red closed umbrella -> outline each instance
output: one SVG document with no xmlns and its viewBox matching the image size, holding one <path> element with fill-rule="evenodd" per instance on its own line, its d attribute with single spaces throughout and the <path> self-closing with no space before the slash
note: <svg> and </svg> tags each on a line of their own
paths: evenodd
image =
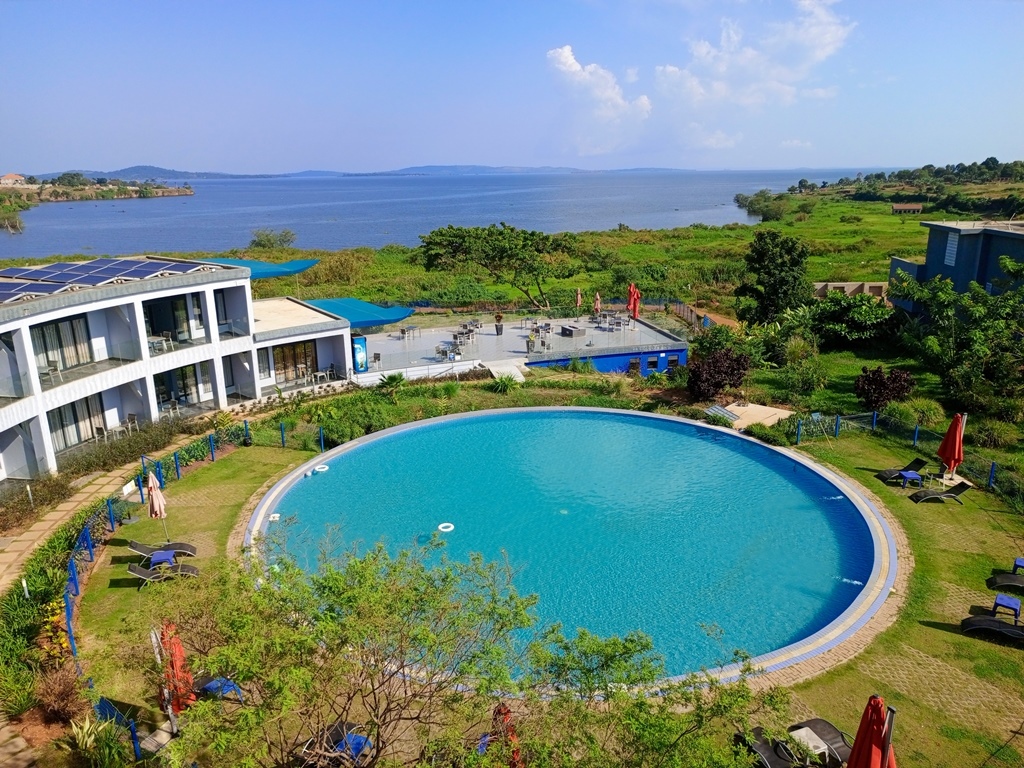
<svg viewBox="0 0 1024 768">
<path fill-rule="evenodd" d="M 194 692 L 194 679 L 187 666 L 183 644 L 177 634 L 175 624 L 165 621 L 161 633 L 161 642 L 164 652 L 165 669 L 164 673 L 166 689 L 169 693 L 172 710 L 175 715 L 197 701 Z"/>
<path fill-rule="evenodd" d="M 641 293 L 638 288 L 636 288 L 635 284 L 630 284 L 630 305 L 629 309 L 632 317 L 635 321 L 639 317 L 640 307 Z"/>
<path fill-rule="evenodd" d="M 896 768 L 896 758 L 891 746 L 892 730 L 895 714 L 895 710 L 890 707 L 887 713 L 884 701 L 880 696 L 872 695 L 869 700 L 861 719 L 846 768 Z"/>
<path fill-rule="evenodd" d="M 950 425 L 936 453 L 946 466 L 951 475 L 956 469 L 964 460 L 963 445 L 963 416 L 959 413 L 954 415 Z"/>
<path fill-rule="evenodd" d="M 593 307 L 595 314 L 600 314 L 602 310 L 602 306 L 601 299 L 599 292 L 595 292 L 595 295 Z"/>
</svg>

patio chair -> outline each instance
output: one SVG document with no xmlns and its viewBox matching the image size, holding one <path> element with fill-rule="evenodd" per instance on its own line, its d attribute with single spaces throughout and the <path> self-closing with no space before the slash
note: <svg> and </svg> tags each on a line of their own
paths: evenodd
<svg viewBox="0 0 1024 768">
<path fill-rule="evenodd" d="M 165 342 L 165 346 L 170 350 L 175 350 L 175 340 L 173 335 L 171 331 L 163 331 L 161 334 Z"/>
<path fill-rule="evenodd" d="M 967 617 L 961 621 L 961 632 L 965 634 L 972 632 L 987 632 L 998 633 L 1015 640 L 1024 640 L 1024 625 L 1009 621 L 990 615 L 977 615 Z"/>
<path fill-rule="evenodd" d="M 373 743 L 369 737 L 358 733 L 360 726 L 350 722 L 339 721 L 325 731 L 305 743 L 301 749 L 302 765 L 310 767 L 351 765 L 360 766 L 372 756 L 374 748 Z"/>
<path fill-rule="evenodd" d="M 148 569 L 132 562 L 128 567 L 129 574 L 142 580 L 138 590 L 140 590 L 147 584 L 179 576 L 199 576 L 199 570 L 195 566 L 180 564 L 172 565 L 166 568 L 154 569 Z"/>
<path fill-rule="evenodd" d="M 124 421 L 124 425 L 130 435 L 133 428 L 137 433 L 140 429 L 136 414 L 132 413 L 128 413 Z"/>
<path fill-rule="evenodd" d="M 884 482 L 888 482 L 892 480 L 900 477 L 900 472 L 915 472 L 919 473 L 928 463 L 926 459 L 917 458 L 912 461 L 902 468 L 891 468 L 880 471 L 874 476 Z"/>
<path fill-rule="evenodd" d="M 819 718 L 814 718 L 793 725 L 786 729 L 790 732 L 803 728 L 808 728 L 827 745 L 829 750 L 827 763 L 830 768 L 838 768 L 848 762 L 852 750 L 853 736 L 842 731 L 829 721 Z"/>
<path fill-rule="evenodd" d="M 737 733 L 734 737 L 734 744 L 745 747 L 753 754 L 757 756 L 759 768 L 789 768 L 804 765 L 784 743 L 768 738 L 761 727 L 754 727 L 749 738 L 742 733 Z"/>
<path fill-rule="evenodd" d="M 162 551 L 173 551 L 175 555 L 196 556 L 197 551 L 194 546 L 186 543 L 178 542 L 173 542 L 152 546 L 143 544 L 134 540 L 130 540 L 128 546 L 129 550 L 137 554 L 141 554 L 145 560 L 151 557 L 155 552 Z"/>
<path fill-rule="evenodd" d="M 947 499 L 953 499 L 963 506 L 963 502 L 960 497 L 968 490 L 974 486 L 964 480 L 948 489 L 928 489 L 920 490 L 910 495 L 909 499 L 915 503 L 927 501 L 944 501 Z"/>
</svg>

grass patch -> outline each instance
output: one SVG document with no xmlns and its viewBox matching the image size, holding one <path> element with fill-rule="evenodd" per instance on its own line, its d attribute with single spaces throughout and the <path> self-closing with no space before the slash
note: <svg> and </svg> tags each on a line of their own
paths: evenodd
<svg viewBox="0 0 1024 768">
<path fill-rule="evenodd" d="M 79 610 L 79 645 L 85 673 L 93 679 L 98 692 L 133 712 L 140 722 L 151 726 L 156 716 L 155 688 L 148 687 L 143 670 L 153 665 L 152 651 L 140 657 L 129 649 L 148 648 L 149 618 L 161 603 L 174 601 L 176 592 L 188 589 L 187 580 L 172 581 L 137 589 L 138 581 L 127 574 L 127 565 L 140 559 L 126 548 L 130 538 L 151 544 L 165 540 L 161 521 L 145 518 L 121 529 L 109 543 L 89 579 Z M 196 544 L 199 556 L 187 561 L 199 567 L 225 555 L 229 536 L 245 504 L 267 480 L 313 457 L 313 453 L 272 448 L 254 447 L 235 451 L 169 485 L 165 491 L 168 512 L 167 529 L 172 540 Z"/>
</svg>

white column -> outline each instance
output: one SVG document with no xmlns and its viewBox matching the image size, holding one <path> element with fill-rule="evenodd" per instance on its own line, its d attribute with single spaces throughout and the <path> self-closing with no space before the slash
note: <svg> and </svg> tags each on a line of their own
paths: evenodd
<svg viewBox="0 0 1024 768">
<path fill-rule="evenodd" d="M 39 373 L 35 361 L 34 351 L 31 345 L 30 327 L 26 325 L 14 330 L 12 334 L 17 368 L 22 375 L 26 390 L 23 396 L 39 396 L 42 391 Z"/>
<path fill-rule="evenodd" d="M 214 403 L 216 409 L 221 410 L 227 408 L 227 399 L 223 367 L 225 358 L 218 355 L 214 357 L 211 363 L 211 382 L 213 391 Z"/>
<path fill-rule="evenodd" d="M 52 437 L 49 431 L 48 417 L 43 413 L 29 421 L 32 438 L 33 447 L 35 451 L 40 474 L 57 474 L 58 469 Z"/>
</svg>

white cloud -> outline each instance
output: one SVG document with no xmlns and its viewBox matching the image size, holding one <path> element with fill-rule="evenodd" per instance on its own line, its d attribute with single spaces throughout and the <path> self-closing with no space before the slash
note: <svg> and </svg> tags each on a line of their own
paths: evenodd
<svg viewBox="0 0 1024 768">
<path fill-rule="evenodd" d="M 666 64 L 656 68 L 656 78 L 662 93 L 691 107 L 726 105 L 754 107 L 772 103 L 788 104 L 800 97 L 820 99 L 834 97 L 836 89 L 829 87 L 800 90 L 798 85 L 811 74 L 814 67 L 840 50 L 855 25 L 839 17 L 831 8 L 837 0 L 793 0 L 796 11 L 795 19 L 768 25 L 758 39 L 748 42 L 746 33 L 734 19 L 721 18 L 718 44 L 700 38 L 689 44 L 690 61 L 684 66 Z"/>
<path fill-rule="evenodd" d="M 742 139 L 742 134 L 728 135 L 721 130 L 717 130 L 702 139 L 701 144 L 706 147 L 714 149 L 726 149 L 735 147 L 738 142 Z"/>
<path fill-rule="evenodd" d="M 625 81 L 628 83 L 634 83 L 638 81 L 639 77 L 639 67 L 631 67 L 626 69 L 626 74 Z"/>
<path fill-rule="evenodd" d="M 811 142 L 798 139 L 790 139 L 780 142 L 781 147 L 789 149 L 807 149 L 812 147 Z"/>
<path fill-rule="evenodd" d="M 650 116 L 652 109 L 651 100 L 645 95 L 641 95 L 631 101 L 626 98 L 615 76 L 608 70 L 596 64 L 581 65 L 576 58 L 570 45 L 547 51 L 547 58 L 552 67 L 559 73 L 578 99 L 580 110 L 577 115 L 577 144 L 582 154 L 601 154 L 612 150 L 628 142 L 638 130 L 640 125 Z"/>
</svg>

